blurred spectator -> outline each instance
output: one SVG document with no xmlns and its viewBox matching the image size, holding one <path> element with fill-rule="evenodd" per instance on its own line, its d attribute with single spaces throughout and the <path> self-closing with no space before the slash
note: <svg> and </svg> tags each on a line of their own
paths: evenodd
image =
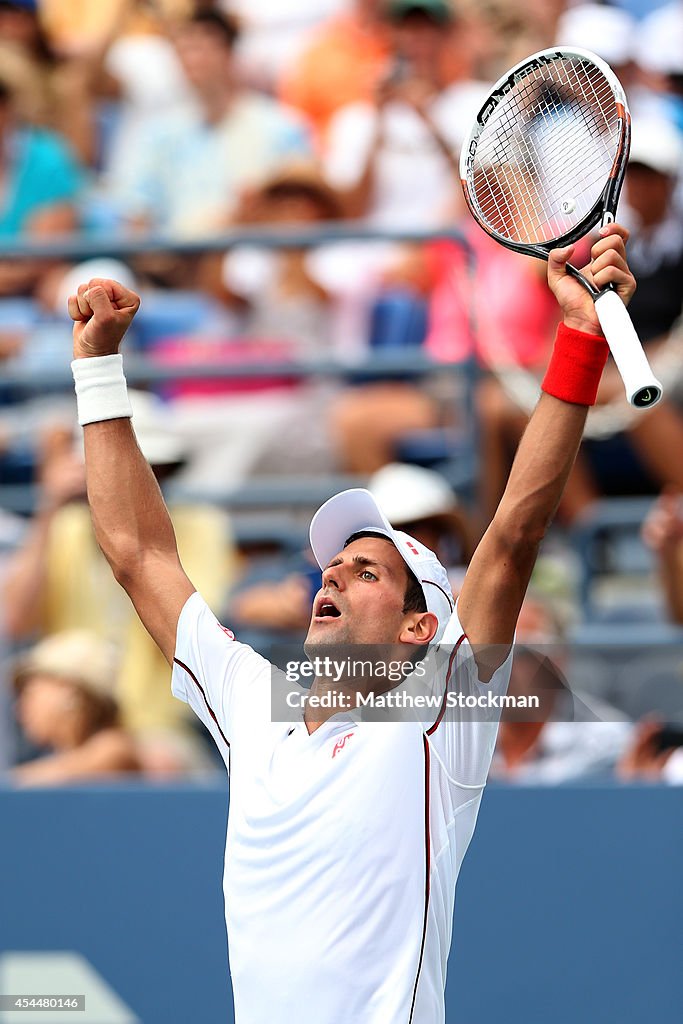
<svg viewBox="0 0 683 1024">
<path fill-rule="evenodd" d="M 450 242 L 436 242 L 427 247 L 426 254 L 432 282 L 429 328 L 425 344 L 426 351 L 438 361 L 463 361 L 474 356 L 483 370 L 508 372 L 512 367 L 521 366 L 540 373 L 544 367 L 557 323 L 557 308 L 546 282 L 546 268 L 541 262 L 509 252 L 469 221 L 462 226 L 474 257 L 474 272 L 471 260 L 462 247 Z M 480 500 L 486 524 L 497 507 L 526 418 L 505 393 L 497 375 L 481 375 L 477 388 L 477 406 L 479 414 L 480 476 Z"/>
<path fill-rule="evenodd" d="M 323 26 L 347 8 L 352 0 L 259 0 L 258 4 L 250 0 L 222 0 L 222 7 L 238 18 L 241 30 L 236 55 L 240 73 L 246 82 L 266 92 L 277 91 L 278 82 L 310 47 Z M 285 97 L 285 102 L 291 102 L 290 97 Z M 320 88 L 324 87 L 321 79 Z"/>
<path fill-rule="evenodd" d="M 148 780 L 161 783 L 189 777 L 203 777 L 216 770 L 218 766 L 211 756 L 205 743 L 197 736 L 189 732 L 181 732 L 172 729 L 160 730 L 147 730 L 136 737 L 136 753 L 144 776 Z"/>
<path fill-rule="evenodd" d="M 483 84 L 466 79 L 469 68 L 460 64 L 460 78 L 454 81 L 453 54 L 462 53 L 465 27 L 446 0 L 390 0 L 386 8 L 391 58 L 371 100 L 349 104 L 338 111 L 330 123 L 323 162 L 330 181 L 346 193 L 349 213 L 374 225 L 391 228 L 428 228 L 451 222 L 462 201 L 457 158 L 460 145 L 487 89 Z M 396 437 L 413 430 L 428 429 L 440 425 L 440 412 L 429 393 L 404 383 L 381 382 L 346 393 L 333 413 L 334 435 L 340 439 L 342 463 L 350 472 L 371 473 L 394 457 Z M 356 262 L 359 290 L 373 284 L 379 323 L 409 325 L 411 344 L 422 340 L 426 289 L 419 250 L 386 243 L 365 247 Z M 372 339 L 385 343 L 377 329 Z"/>
<path fill-rule="evenodd" d="M 458 11 L 472 24 L 468 44 L 472 51 L 472 60 L 479 76 L 488 80 L 495 81 L 512 66 L 536 51 L 551 46 L 556 34 L 557 20 L 566 5 L 566 0 L 457 0 Z"/>
<path fill-rule="evenodd" d="M 655 94 L 663 105 L 665 114 L 671 118 L 679 131 L 683 133 L 683 5 L 679 2 L 673 2 L 651 13 L 640 23 L 635 39 L 635 53 L 637 62 L 641 70 L 643 84 Z"/>
<path fill-rule="evenodd" d="M 557 307 L 546 281 L 546 267 L 542 262 L 513 253 L 498 244 L 469 218 L 461 227 L 470 248 L 469 254 L 458 244 L 448 241 L 432 242 L 425 250 L 425 270 L 429 274 L 430 312 L 425 348 L 436 359 L 442 361 L 460 361 L 475 356 L 482 367 L 521 365 L 538 371 L 544 366 L 557 321 Z"/>
<path fill-rule="evenodd" d="M 9 299 L 5 308 L 0 304 L 0 324 L 14 344 L 6 354 L 8 368 L 19 373 L 52 372 L 56 375 L 69 374 L 72 355 L 72 327 L 67 314 L 67 301 L 82 282 L 95 278 L 111 278 L 129 288 L 136 288 L 135 279 L 127 265 L 120 260 L 101 257 L 70 266 L 60 263 L 47 268 L 44 263 L 38 274 L 32 301 L 17 303 Z M 0 417 L 0 429 L 4 428 L 10 441 L 18 437 L 28 441 L 31 432 L 56 421 L 71 424 L 74 419 L 74 404 L 70 396 L 55 392 L 48 395 L 42 389 L 32 401 L 24 401 L 2 409 Z"/>
<path fill-rule="evenodd" d="M 439 394 L 435 394 L 424 385 L 416 385 L 408 381 L 382 381 L 350 388 L 341 394 L 330 409 L 331 427 L 342 468 L 347 472 L 362 475 L 376 472 L 394 458 L 399 440 L 409 434 L 441 427 L 450 422 L 452 410 L 444 408 Z"/>
<path fill-rule="evenodd" d="M 328 351 L 329 324 L 332 302 L 319 273 L 316 249 L 299 248 L 271 250 L 256 246 L 238 246 L 225 255 L 215 254 L 207 255 L 201 263 L 199 284 L 234 310 L 243 312 L 243 329 L 246 336 L 257 338 L 280 339 L 290 342 L 293 356 L 303 356 Z M 291 225 L 306 225 L 335 220 L 343 215 L 341 198 L 327 183 L 314 164 L 306 161 L 296 161 L 284 165 L 259 187 L 246 194 L 234 218 L 234 224 Z"/>
<path fill-rule="evenodd" d="M 186 77 L 194 93 L 194 102 L 159 119 L 154 128 L 140 135 L 138 147 L 113 160 L 118 175 L 109 181 L 110 194 L 121 214 L 131 224 L 165 230 L 183 235 L 214 233 L 227 225 L 241 194 L 286 159 L 307 153 L 309 147 L 305 125 L 273 100 L 244 88 L 236 80 L 232 51 L 239 32 L 233 19 L 212 10 L 196 14 L 175 32 L 175 45 Z"/>
<path fill-rule="evenodd" d="M 172 36 L 182 14 L 186 17 L 191 13 L 191 0 L 181 0 L 181 3 L 125 4 L 105 44 L 101 48 L 103 66 L 116 84 L 116 102 L 103 110 L 102 164 L 105 172 L 104 179 L 93 199 L 89 212 L 94 226 L 105 228 L 116 213 L 107 202 L 107 184 L 126 180 L 128 162 L 132 153 L 147 144 L 146 135 L 157 133 L 159 121 L 163 122 L 193 102 L 193 88 L 185 74 Z"/>
<path fill-rule="evenodd" d="M 675 202 L 675 190 L 683 168 L 683 140 L 671 123 L 663 118 L 650 117 L 635 121 L 622 202 L 619 213 L 621 221 L 632 231 L 628 246 L 629 261 L 639 285 L 628 309 L 642 341 L 648 343 L 661 339 L 668 333 L 683 309 L 683 212 Z"/>
<path fill-rule="evenodd" d="M 683 216 L 674 198 L 683 152 L 676 130 L 660 116 L 636 121 L 619 219 L 632 230 L 628 245 L 629 261 L 639 285 L 628 311 L 655 367 L 672 343 L 668 336 L 680 316 L 683 304 Z M 647 493 L 667 484 L 683 489 L 683 462 L 670 459 L 670 451 L 683 449 L 683 417 L 675 387 L 668 391 L 666 399 L 646 415 L 624 417 L 623 382 L 611 363 L 603 376 L 597 402 L 603 416 L 613 408 L 619 411 L 614 435 L 605 440 L 585 442 L 561 502 L 563 515 L 571 521 L 605 489 L 612 493 Z M 493 514 L 502 492 L 516 446 L 527 421 L 526 397 L 523 385 L 519 402 L 513 399 L 516 383 L 513 375 L 505 389 L 495 377 L 483 382 L 479 394 L 484 454 L 483 501 L 485 516 Z M 525 360 L 509 345 L 490 346 L 492 333 L 485 312 L 482 348 L 497 352 L 508 348 L 512 364 L 525 365 Z M 491 293 L 492 309 L 496 309 L 496 295 L 505 295 L 505 278 Z M 518 299 L 533 295 L 532 289 L 519 288 Z M 477 282 L 486 269 L 477 267 Z M 525 302 L 519 302 L 520 311 L 526 316 Z M 518 325 L 514 335 L 525 337 Z M 500 358 L 490 361 L 494 367 L 501 364 Z M 536 401 L 531 387 L 531 401 Z"/>
<path fill-rule="evenodd" d="M 556 304 L 546 285 L 545 267 L 540 261 L 521 257 L 501 247 L 469 219 L 462 227 L 475 261 L 460 245 L 442 240 L 409 250 L 383 276 L 384 300 L 402 299 L 406 309 L 428 301 L 428 321 L 424 350 L 437 361 L 462 362 L 474 356 L 483 368 L 543 367 L 557 322 Z M 450 422 L 459 410 L 443 408 L 442 396 L 408 382 L 394 382 L 362 386 L 344 394 L 333 411 L 335 434 L 339 439 L 344 465 L 354 472 L 373 472 L 392 457 L 397 439 L 412 430 L 431 429 Z M 482 434 L 482 500 L 485 508 L 495 510 L 526 417 L 504 394 L 496 377 L 482 379 L 478 392 Z"/>
<path fill-rule="evenodd" d="M 4 202 L 0 212 L 0 242 L 15 240 L 21 236 L 44 237 L 74 230 L 78 222 L 77 204 L 84 181 L 82 170 L 64 140 L 52 132 L 31 126 L 20 119 L 17 94 L 2 76 L 0 70 L 0 179 L 3 183 Z M 46 264 L 29 260 L 0 261 L 0 296 L 30 293 Z"/>
<path fill-rule="evenodd" d="M 672 727 L 657 721 L 648 720 L 641 722 L 638 726 L 632 743 L 619 762 L 618 775 L 625 782 L 638 781 L 661 782 L 672 785 L 683 785 L 683 727 L 680 723 Z"/>
<path fill-rule="evenodd" d="M 229 615 L 235 629 L 239 635 L 241 628 L 263 631 L 271 631 L 291 633 L 303 633 L 310 621 L 313 598 L 319 587 L 319 573 L 315 573 L 314 566 L 305 566 L 309 571 L 304 573 L 302 565 L 286 574 L 283 579 L 254 582 L 248 582 L 233 595 Z M 303 563 L 304 556 L 297 560 Z"/>
<path fill-rule="evenodd" d="M 385 0 L 353 0 L 350 9 L 333 17 L 318 30 L 310 44 L 284 73 L 280 88 L 280 96 L 284 102 L 302 111 L 308 118 L 318 134 L 319 139 L 324 140 L 330 120 L 336 111 L 348 104 L 364 101 L 372 102 L 381 77 L 386 71 L 386 64 L 389 53 L 388 27 L 385 15 Z"/>
<path fill-rule="evenodd" d="M 58 53 L 80 57 L 90 54 L 103 48 L 117 31 L 118 27 L 130 17 L 145 20 L 158 18 L 177 19 L 188 16 L 194 7 L 194 0 L 120 0 L 109 0 L 105 5 L 99 0 L 80 0 L 76 3 L 66 3 L 62 0 L 38 0 L 41 22 L 52 44 Z"/>
<path fill-rule="evenodd" d="M 634 80 L 635 68 L 633 57 L 637 25 L 632 15 L 612 5 L 596 3 L 581 3 L 567 7 L 557 22 L 555 42 L 558 46 L 572 46 L 588 49 L 608 63 L 628 93 Z"/>
<path fill-rule="evenodd" d="M 46 441 L 40 479 L 38 509 L 24 542 L 7 567 L 3 584 L 7 635 L 16 641 L 37 633 L 50 633 L 73 628 L 87 628 L 118 643 L 122 652 L 118 681 L 118 695 L 124 724 L 137 733 L 147 729 L 182 728 L 190 723 L 184 711 L 171 696 L 167 663 L 140 623 L 128 599 L 114 580 L 96 543 L 85 495 L 85 478 L 82 453 L 75 450 L 70 431 L 54 431 Z M 220 609 L 232 575 L 232 552 L 226 516 L 216 508 L 175 504 L 172 513 L 181 559 L 188 572 L 215 608 Z M 185 453 L 173 430 L 173 422 L 162 406 L 148 395 L 133 394 L 134 424 L 142 449 L 160 481 L 168 481 L 182 463 Z"/>
<path fill-rule="evenodd" d="M 115 655 L 107 642 L 87 631 L 74 630 L 57 633 L 43 639 L 17 663 L 14 674 L 14 685 L 18 695 L 17 717 L 28 740 L 40 748 L 46 748 L 52 752 L 11 770 L 10 776 L 17 784 L 42 786 L 94 780 L 113 775 L 140 771 L 140 765 L 132 739 L 122 728 L 119 722 L 115 685 L 116 672 Z"/>
<path fill-rule="evenodd" d="M 639 286 L 628 309 L 635 327 L 656 370 L 659 359 L 667 359 L 667 351 L 675 341 L 669 334 L 679 319 L 683 308 L 683 213 L 675 200 L 675 191 L 683 162 L 683 145 L 678 134 L 669 121 L 651 116 L 634 122 L 631 152 L 626 175 L 620 219 L 631 231 L 628 247 L 629 262 Z M 600 495 L 607 467 L 624 467 L 611 484 L 619 492 L 653 492 L 664 484 L 683 489 L 683 462 L 670 457 L 671 451 L 683 450 L 683 411 L 680 400 L 680 387 L 675 385 L 668 389 L 665 399 L 647 415 L 633 417 L 624 432 L 617 434 L 606 442 L 589 442 L 565 492 L 566 507 L 578 510 Z M 599 406 L 623 405 L 623 384 L 614 366 L 610 366 L 603 378 L 598 398 Z"/>
<path fill-rule="evenodd" d="M 331 356 L 343 332 L 341 304 L 333 290 L 336 286 L 334 247 L 274 249 L 243 245 L 222 254 L 209 254 L 199 262 L 199 286 L 230 309 L 236 322 L 231 337 L 198 338 L 191 335 L 163 342 L 155 348 L 155 358 L 163 364 L 194 364 L 199 357 L 226 363 L 256 361 L 263 365 Z M 233 485 L 252 473 L 325 472 L 334 458 L 334 442 L 328 427 L 328 408 L 338 386 L 319 376 L 298 380 L 279 373 L 252 380 L 195 379 L 165 390 L 172 397 L 175 424 L 191 446 L 193 457 L 183 476 L 183 483 L 212 488 L 219 479 L 222 487 Z M 340 199 L 311 161 L 289 161 L 246 195 L 235 215 L 236 224 L 306 225 L 335 220 L 343 213 Z"/>
<path fill-rule="evenodd" d="M 451 48 L 458 46 L 459 25 L 447 0 L 390 0 L 387 10 L 391 31 L 390 37 L 391 57 L 388 73 L 378 85 L 374 99 L 351 104 L 338 111 L 330 125 L 325 154 L 325 168 L 330 181 L 348 194 L 350 213 L 377 225 L 392 227 L 432 227 L 444 222 L 462 202 L 458 166 L 459 147 L 487 90 L 481 82 L 450 81 L 443 67 Z"/>
<path fill-rule="evenodd" d="M 621 712 L 589 695 L 576 690 L 563 676 L 567 656 L 562 624 L 545 598 L 542 602 L 531 595 L 525 599 L 517 625 L 513 665 L 508 694 L 517 697 L 537 696 L 540 704 L 538 711 L 507 709 L 503 711 L 492 767 L 492 777 L 504 781 L 537 784 L 556 784 L 584 778 L 611 775 L 632 736 L 632 726 Z"/>
<path fill-rule="evenodd" d="M 683 625 L 683 494 L 672 492 L 665 492 L 658 499 L 653 506 L 643 526 L 642 534 L 644 541 L 657 557 L 664 595 L 670 619 L 679 625 Z"/>
<path fill-rule="evenodd" d="M 36 3 L 31 0 L 0 0 L 0 65 L 6 75 L 10 75 L 21 90 L 22 114 L 30 123 L 55 130 L 67 140 L 84 163 L 93 164 L 97 151 L 97 99 L 102 80 L 101 53 L 73 57 L 55 52 L 44 30 Z"/>
</svg>

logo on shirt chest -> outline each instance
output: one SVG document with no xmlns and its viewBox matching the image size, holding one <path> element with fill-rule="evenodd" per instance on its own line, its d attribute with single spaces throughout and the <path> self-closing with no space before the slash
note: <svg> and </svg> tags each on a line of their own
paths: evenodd
<svg viewBox="0 0 683 1024">
<path fill-rule="evenodd" d="M 332 752 L 332 758 L 334 758 L 344 747 L 349 739 L 353 737 L 354 733 L 347 733 L 336 742 Z"/>
</svg>

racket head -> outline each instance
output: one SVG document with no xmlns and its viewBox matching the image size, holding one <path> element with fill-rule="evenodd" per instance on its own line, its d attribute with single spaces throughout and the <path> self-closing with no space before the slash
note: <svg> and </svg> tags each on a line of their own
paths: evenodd
<svg viewBox="0 0 683 1024">
<path fill-rule="evenodd" d="M 555 47 L 537 52 L 515 66 L 497 82 L 476 117 L 460 155 L 460 173 L 465 199 L 474 218 L 487 233 L 509 249 L 544 258 L 553 247 L 571 244 L 584 236 L 599 222 L 613 220 L 626 167 L 630 145 L 630 116 L 624 91 L 610 67 L 592 52 L 574 47 Z"/>
</svg>

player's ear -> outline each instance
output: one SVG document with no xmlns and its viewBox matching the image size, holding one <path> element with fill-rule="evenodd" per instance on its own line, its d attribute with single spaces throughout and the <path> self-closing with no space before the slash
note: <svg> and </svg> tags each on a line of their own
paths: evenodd
<svg viewBox="0 0 683 1024">
<path fill-rule="evenodd" d="M 428 644 L 436 634 L 438 627 L 438 620 L 435 614 L 428 612 L 412 612 L 406 618 L 401 634 L 399 638 L 400 642 L 421 645 Z"/>
</svg>

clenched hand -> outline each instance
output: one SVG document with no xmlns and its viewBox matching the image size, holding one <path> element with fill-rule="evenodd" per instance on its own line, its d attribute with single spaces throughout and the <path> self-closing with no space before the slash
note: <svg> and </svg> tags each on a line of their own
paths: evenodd
<svg viewBox="0 0 683 1024">
<path fill-rule="evenodd" d="M 76 294 L 68 299 L 68 311 L 73 321 L 74 358 L 90 357 L 116 354 L 122 340 L 140 305 L 140 297 L 114 280 L 95 278 L 80 285 Z"/>
<path fill-rule="evenodd" d="M 625 245 L 628 238 L 628 230 L 614 222 L 600 229 L 600 239 L 592 246 L 590 263 L 580 271 L 597 289 L 604 289 L 608 284 L 612 284 L 626 306 L 636 289 L 636 282 L 628 266 Z M 592 298 L 580 283 L 567 272 L 566 265 L 574 252 L 575 246 L 569 246 L 563 249 L 555 249 L 550 252 L 548 264 L 548 283 L 562 309 L 564 322 L 568 326 L 584 332 L 599 335 L 602 331 Z"/>
</svg>

